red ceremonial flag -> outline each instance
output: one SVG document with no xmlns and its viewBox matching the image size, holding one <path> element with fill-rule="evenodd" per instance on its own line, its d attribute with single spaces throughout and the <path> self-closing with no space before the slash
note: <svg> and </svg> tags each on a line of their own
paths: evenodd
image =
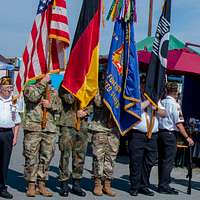
<svg viewBox="0 0 200 200">
<path fill-rule="evenodd" d="M 66 0 L 40 0 L 37 12 L 29 38 L 23 54 L 22 61 L 22 65 L 19 72 L 17 76 L 16 83 L 18 92 L 21 92 L 24 83 L 31 79 L 36 79 L 47 73 L 59 72 L 64 67 L 65 55 L 64 48 L 69 46 L 70 37 L 68 27 L 68 19 L 66 13 Z M 50 37 L 52 41 L 50 46 Z M 49 58 L 50 62 L 48 63 Z"/>
<path fill-rule="evenodd" d="M 96 95 L 98 87 L 98 70 L 99 48 L 99 36 L 100 24 L 101 4 L 101 0 L 84 0 L 79 18 L 78 24 L 76 30 L 71 50 L 67 67 L 65 73 L 62 86 L 70 92 L 80 100 L 80 107 L 82 108 L 86 107 L 92 98 Z"/>
</svg>

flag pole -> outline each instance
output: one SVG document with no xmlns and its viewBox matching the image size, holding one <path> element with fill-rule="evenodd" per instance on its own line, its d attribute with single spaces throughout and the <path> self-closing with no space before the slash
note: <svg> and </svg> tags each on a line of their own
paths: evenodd
<svg viewBox="0 0 200 200">
<path fill-rule="evenodd" d="M 81 123 L 81 121 L 80 117 L 77 116 L 77 113 L 80 108 L 80 103 L 77 99 L 76 101 L 75 107 L 76 113 L 76 130 L 79 131 L 80 131 Z"/>
<path fill-rule="evenodd" d="M 152 133 L 154 126 L 155 122 L 156 112 L 155 110 L 152 110 L 152 113 L 150 117 L 150 121 L 151 122 L 147 123 L 147 134 L 146 135 L 148 139 L 151 139 L 152 135 L 153 131 Z M 147 121 L 147 117 L 146 115 L 146 119 Z"/>
<path fill-rule="evenodd" d="M 150 37 L 152 33 L 152 24 L 153 10 L 153 0 L 149 0 L 149 13 L 148 28 L 148 36 Z"/>
<path fill-rule="evenodd" d="M 42 119 L 41 124 L 42 129 L 45 129 L 46 128 L 47 120 L 47 108 L 45 107 L 43 107 Z M 48 63 L 47 68 L 47 72 L 48 74 L 50 70 L 51 56 L 52 40 L 52 38 L 50 38 L 49 41 L 49 46 Z M 45 91 L 44 99 L 47 99 L 48 98 L 49 88 L 47 83 Z"/>
<path fill-rule="evenodd" d="M 52 38 L 50 38 L 49 41 L 49 49 L 48 60 L 47 69 L 47 73 L 45 74 L 48 74 L 50 70 L 51 57 L 52 53 L 51 51 L 52 49 Z M 43 107 L 43 111 L 42 122 L 41 127 L 42 125 L 42 129 L 46 128 L 47 120 L 48 119 L 47 114 L 47 108 L 45 107 Z M 47 99 L 48 99 L 49 88 L 47 83 L 45 90 L 45 94 L 44 98 Z M 51 7 L 55 8 L 56 4 L 56 0 L 53 1 L 53 6 Z"/>
<path fill-rule="evenodd" d="M 149 0 L 149 12 L 148 27 L 148 37 L 151 37 L 152 33 L 152 26 L 153 10 L 153 0 Z M 148 127 L 147 134 L 147 138 L 150 139 L 151 139 L 152 135 L 152 130 L 154 125 L 155 119 L 155 111 L 152 111 L 152 116 L 150 118 L 150 123 Z M 153 105 L 154 106 L 157 108 L 157 105 L 144 94 L 145 96 Z"/>
</svg>

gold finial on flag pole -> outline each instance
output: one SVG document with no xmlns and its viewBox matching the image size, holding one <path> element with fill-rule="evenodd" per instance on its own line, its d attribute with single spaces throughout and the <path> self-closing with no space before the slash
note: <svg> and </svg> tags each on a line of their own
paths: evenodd
<svg viewBox="0 0 200 200">
<path fill-rule="evenodd" d="M 56 6 L 56 0 L 53 0 L 53 8 L 57 7 Z"/>
</svg>

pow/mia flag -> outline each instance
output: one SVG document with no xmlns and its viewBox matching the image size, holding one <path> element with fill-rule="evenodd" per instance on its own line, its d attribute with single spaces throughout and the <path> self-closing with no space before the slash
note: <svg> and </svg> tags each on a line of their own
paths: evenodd
<svg viewBox="0 0 200 200">
<path fill-rule="evenodd" d="M 151 60 L 149 66 L 147 74 L 146 85 L 145 90 L 145 94 L 144 94 L 152 103 L 157 104 L 158 100 L 161 98 L 164 93 L 165 89 L 166 76 L 167 61 L 168 49 L 170 30 L 170 26 L 171 4 L 171 0 L 166 0 L 164 4 L 162 13 L 160 17 L 156 32 L 155 37 L 153 44 L 153 48 L 151 56 Z"/>
</svg>

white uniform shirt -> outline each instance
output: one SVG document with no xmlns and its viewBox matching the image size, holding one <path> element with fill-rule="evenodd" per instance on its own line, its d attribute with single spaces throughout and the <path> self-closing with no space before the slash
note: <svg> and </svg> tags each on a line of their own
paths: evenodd
<svg viewBox="0 0 200 200">
<path fill-rule="evenodd" d="M 142 111 L 141 118 L 141 122 L 134 127 L 133 129 L 136 129 L 142 132 L 147 133 L 148 129 L 147 131 L 147 119 L 150 123 L 150 119 L 151 113 Z M 156 115 L 155 119 L 154 124 L 152 131 L 152 133 L 154 133 L 158 132 L 158 127 L 159 125 L 158 118 Z M 165 109 L 164 108 L 160 103 L 160 100 L 158 103 L 158 107 L 161 109 Z M 149 110 L 148 107 L 147 110 Z"/>
<path fill-rule="evenodd" d="M 12 104 L 12 97 L 8 98 L 9 99 L 4 99 L 4 98 L 0 96 L 0 128 L 12 128 L 16 125 L 14 124 L 19 124 L 21 121 L 21 119 L 17 111 L 16 110 L 16 106 Z"/>
<path fill-rule="evenodd" d="M 159 118 L 159 128 L 162 129 L 166 129 L 170 131 L 178 131 L 178 130 L 176 126 L 177 123 L 181 123 L 185 121 L 184 120 L 182 112 L 180 106 L 173 97 L 169 96 L 166 97 L 166 98 L 161 101 L 162 106 L 166 109 L 167 115 L 167 116 L 163 118 Z"/>
</svg>

